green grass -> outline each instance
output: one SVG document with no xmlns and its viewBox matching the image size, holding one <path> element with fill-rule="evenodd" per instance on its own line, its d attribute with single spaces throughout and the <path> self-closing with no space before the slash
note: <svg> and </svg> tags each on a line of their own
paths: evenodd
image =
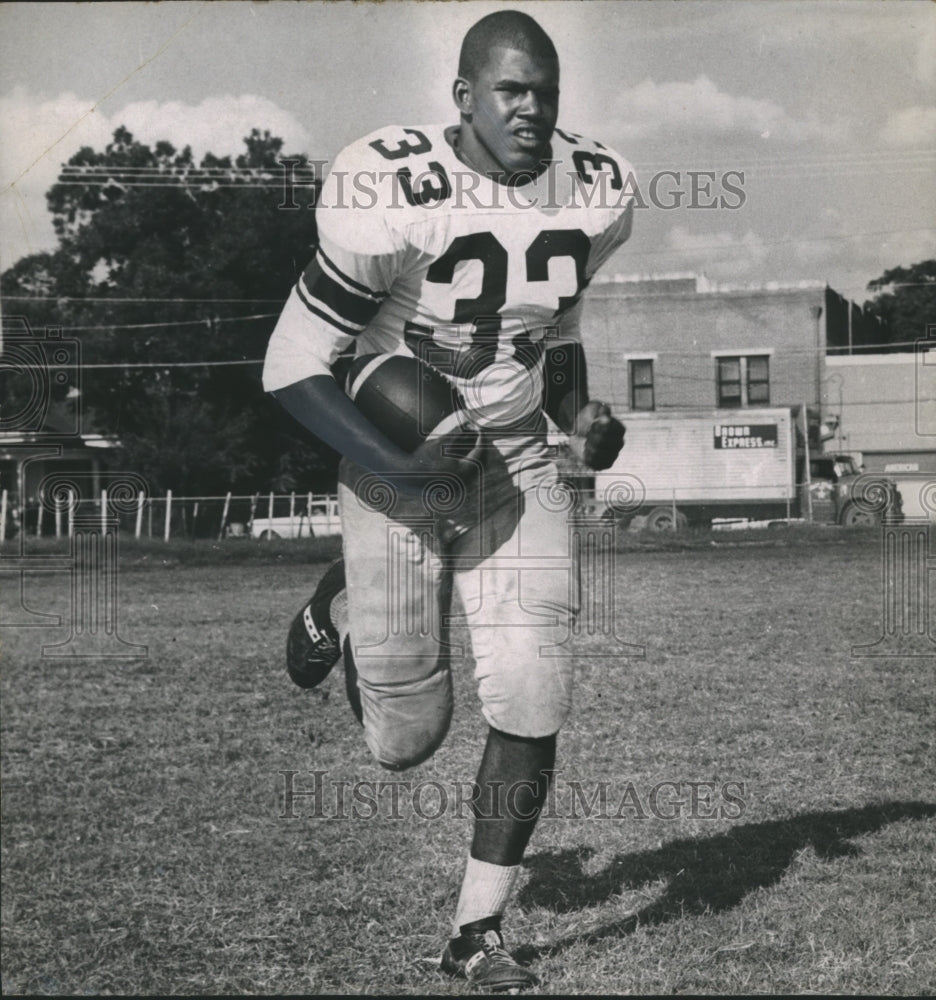
<svg viewBox="0 0 936 1000">
<path fill-rule="evenodd" d="M 648 647 L 645 660 L 596 658 L 603 645 L 594 637 L 580 641 L 575 714 L 560 739 L 560 790 L 571 780 L 607 782 L 612 798 L 630 783 L 643 803 L 658 782 L 744 782 L 744 812 L 708 819 L 697 816 L 543 819 L 536 833 L 507 926 L 510 944 L 543 975 L 545 994 L 786 992 L 924 994 L 936 990 L 936 788 L 934 659 L 852 658 L 851 644 L 873 642 L 881 630 L 880 542 L 874 532 L 752 533 L 742 536 L 622 541 L 616 570 L 620 636 Z M 60 640 L 68 629 L 0 629 L 3 754 L 3 988 L 5 993 L 313 993 L 464 994 L 432 968 L 447 930 L 469 835 L 469 822 L 449 813 L 440 818 L 320 819 L 299 799 L 295 819 L 281 819 L 283 772 L 328 771 L 330 779 L 439 781 L 446 789 L 473 776 L 485 734 L 467 664 L 458 669 L 456 716 L 448 739 L 432 761 L 405 775 L 391 776 L 371 762 L 335 677 L 314 693 L 290 686 L 281 667 L 285 630 L 333 551 L 327 538 L 301 558 L 296 543 L 229 543 L 212 554 L 211 543 L 122 545 L 119 619 L 122 638 L 149 646 L 147 659 L 56 660 L 40 656 L 40 645 Z M 26 580 L 29 607 L 68 616 L 67 576 L 41 573 Z M 17 595 L 4 575 L 4 616 Z"/>
</svg>

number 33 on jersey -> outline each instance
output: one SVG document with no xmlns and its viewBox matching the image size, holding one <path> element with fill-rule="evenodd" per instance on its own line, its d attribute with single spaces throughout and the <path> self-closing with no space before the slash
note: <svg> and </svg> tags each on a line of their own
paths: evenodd
<svg viewBox="0 0 936 1000">
<path fill-rule="evenodd" d="M 473 171 L 458 159 L 450 142 L 454 132 L 439 126 L 411 128 L 388 127 L 351 145 L 340 154 L 322 190 L 316 212 L 319 240 L 318 252 L 296 285 L 271 340 L 264 375 L 264 388 L 271 391 L 315 374 L 323 374 L 354 339 L 358 354 L 413 351 L 456 382 L 480 426 L 509 426 L 538 410 L 542 400 L 542 360 L 545 338 L 578 339 L 576 306 L 595 271 L 631 233 L 634 185 L 629 164 L 599 144 L 557 130 L 552 139 L 553 160 L 541 176 L 509 188 Z"/>
</svg>

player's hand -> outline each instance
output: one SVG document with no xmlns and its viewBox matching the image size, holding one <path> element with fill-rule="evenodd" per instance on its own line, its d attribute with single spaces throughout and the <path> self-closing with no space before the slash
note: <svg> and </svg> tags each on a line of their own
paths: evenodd
<svg viewBox="0 0 936 1000">
<path fill-rule="evenodd" d="M 424 441 L 411 455 L 421 471 L 419 478 L 423 481 L 421 500 L 423 507 L 434 517 L 437 539 L 444 546 L 477 525 L 480 519 L 482 471 L 482 455 L 481 436 L 479 432 L 461 433 L 457 436 L 449 435 Z"/>
<path fill-rule="evenodd" d="M 613 465 L 624 443 L 625 430 L 620 421 L 613 417 L 607 404 L 597 401 L 589 401 L 578 414 L 573 432 L 570 438 L 570 447 L 578 459 L 588 467 L 595 470 L 604 470 Z"/>
</svg>

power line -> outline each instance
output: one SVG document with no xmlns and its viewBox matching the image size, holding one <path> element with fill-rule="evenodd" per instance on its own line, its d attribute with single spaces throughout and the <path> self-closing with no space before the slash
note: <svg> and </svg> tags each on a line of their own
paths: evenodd
<svg viewBox="0 0 936 1000">
<path fill-rule="evenodd" d="M 735 252 L 739 250 L 751 251 L 769 247 L 792 245 L 803 243 L 831 242 L 838 241 L 845 242 L 859 238 L 929 232 L 936 234 L 934 227 L 921 227 L 910 229 L 879 231 L 812 237 L 802 237 L 794 239 L 778 241 L 744 243 L 743 241 L 727 244 L 707 244 L 684 248 L 648 249 L 634 247 L 629 249 L 629 244 L 623 244 L 626 249 L 617 252 L 615 256 L 644 256 L 652 254 L 676 254 L 695 253 L 702 250 L 719 250 Z"/>
<path fill-rule="evenodd" d="M 287 176 L 294 181 L 316 182 L 318 174 L 315 168 L 294 166 L 290 169 L 268 167 L 196 167 L 192 165 L 152 166 L 92 165 L 65 165 L 58 176 L 69 181 L 80 181 L 86 178 L 94 182 L 101 178 L 108 180 L 119 180 L 125 177 L 133 181 L 149 178 L 160 180 L 217 180 L 234 181 L 240 178 L 249 181 Z"/>
<path fill-rule="evenodd" d="M 889 342 L 880 342 L 868 344 L 851 344 L 852 353 L 840 355 L 830 353 L 836 351 L 849 351 L 848 345 L 827 344 L 822 348 L 814 347 L 795 349 L 774 350 L 774 353 L 760 355 L 766 357 L 777 357 L 807 355 L 823 355 L 837 357 L 862 356 L 854 351 L 873 351 L 878 348 L 911 347 L 921 343 L 925 343 L 936 349 L 936 340 L 920 338 L 913 341 Z M 654 353 L 660 356 L 683 358 L 709 358 L 735 356 L 747 356 L 763 349 L 751 346 L 734 349 L 718 350 L 716 354 L 711 355 L 707 352 L 699 352 L 658 350 Z M 589 355 L 617 356 L 619 352 L 609 349 L 591 346 L 586 348 Z M 621 355 L 629 353 L 629 349 L 620 351 Z M 633 350 L 643 349 L 632 345 Z M 881 350 L 884 354 L 892 352 Z"/>
<path fill-rule="evenodd" d="M 748 157 L 732 154 L 732 163 L 753 167 L 769 167 L 779 165 L 811 165 L 889 162 L 936 157 L 936 149 L 919 148 L 918 149 L 883 151 L 870 151 L 863 153 L 831 153 L 823 155 L 808 153 L 800 155 L 774 156 L 767 158 Z M 673 163 L 673 157 L 665 159 L 634 160 L 634 166 L 648 167 Z"/>
<path fill-rule="evenodd" d="M 163 173 L 167 171 L 216 172 L 240 174 L 253 174 L 291 166 L 297 174 L 305 171 L 314 172 L 314 166 L 323 166 L 331 161 L 327 159 L 316 159 L 300 154 L 281 157 L 276 163 L 276 168 L 268 165 L 240 166 L 230 162 L 211 166 L 194 162 L 145 164 L 69 163 L 62 166 L 62 172 L 95 172 L 120 171 L 142 173 Z M 823 154 L 809 153 L 759 158 L 755 156 L 735 157 L 736 162 L 743 162 L 748 165 L 805 164 L 842 163 L 888 161 L 936 157 L 936 148 L 912 148 L 901 150 L 829 153 Z M 665 159 L 638 159 L 633 161 L 636 166 L 650 166 L 673 162 L 673 157 Z M 303 158 L 308 164 L 304 167 L 297 166 Z"/>
<path fill-rule="evenodd" d="M 84 364 L 69 367 L 77 367 L 81 370 L 92 369 L 112 369 L 139 368 L 144 369 L 159 368 L 223 367 L 264 364 L 263 360 L 248 359 L 250 360 L 206 361 L 161 363 L 157 362 L 139 363 L 98 363 Z"/>
<path fill-rule="evenodd" d="M 263 166 L 241 167 L 231 165 L 205 166 L 198 166 L 193 163 L 187 164 L 140 165 L 88 164 L 66 164 L 61 169 L 62 175 L 106 175 L 127 173 L 132 175 L 143 176 L 148 174 L 161 176 L 176 175 L 209 175 L 253 177 L 283 172 L 288 163 L 284 161 L 274 166 Z M 292 167 L 290 173 L 296 176 L 316 176 L 314 166 L 327 161 L 309 161 L 313 166 L 299 167 L 295 161 L 290 160 Z"/>
<path fill-rule="evenodd" d="M 327 166 L 328 160 L 307 160 L 309 165 L 299 166 L 294 158 L 287 158 L 275 168 L 270 166 L 240 167 L 232 165 L 156 164 L 138 166 L 106 164 L 67 164 L 62 166 L 59 183 L 96 183 L 127 178 L 131 183 L 151 178 L 159 182 L 211 180 L 266 179 L 273 175 L 290 178 L 293 183 L 318 183 L 320 179 L 318 168 Z M 849 154 L 811 155 L 764 159 L 731 157 L 730 168 L 754 172 L 792 172 L 809 173 L 815 170 L 854 170 L 881 169 L 881 165 L 900 170 L 905 163 L 910 170 L 925 167 L 927 161 L 936 157 L 936 150 L 921 149 L 917 150 Z M 633 162 L 634 171 L 641 172 L 656 168 L 667 170 L 681 166 L 681 159 L 670 157 L 666 159 L 641 160 Z M 681 168 L 687 172 L 706 172 L 695 169 Z M 707 160 L 708 166 L 715 166 L 715 161 Z"/>
<path fill-rule="evenodd" d="M 7 301 L 36 301 L 108 303 L 227 303 L 246 304 L 281 303 L 285 302 L 285 297 L 264 299 L 265 298 L 206 298 L 184 297 L 117 297 L 103 296 L 11 295 L 4 295 L 3 299 Z"/>
<path fill-rule="evenodd" d="M 58 363 L 54 366 L 56 370 L 69 369 L 76 369 L 82 371 L 93 369 L 130 369 L 220 367 L 251 365 L 260 365 L 264 363 L 263 359 L 246 359 L 242 360 L 174 362 L 120 362 L 98 363 L 82 363 L 78 364 L 71 362 Z M 31 370 L 47 372 L 50 366 L 46 364 L 20 364 L 14 362 L 7 367 L 18 372 Z"/>
<path fill-rule="evenodd" d="M 90 186 L 126 188 L 169 188 L 188 189 L 197 188 L 207 191 L 222 189 L 265 189 L 282 191 L 287 183 L 290 189 L 320 186 L 321 181 L 314 168 L 292 166 L 290 170 L 267 167 L 241 168 L 227 166 L 209 167 L 197 167 L 193 165 L 139 166 L 85 165 L 66 165 L 59 174 L 56 184 L 66 186 Z"/>
<path fill-rule="evenodd" d="M 238 175 L 251 177 L 275 172 L 285 164 L 278 164 L 276 168 L 269 166 L 239 167 L 231 165 L 207 166 L 198 166 L 193 163 L 188 164 L 137 165 L 91 164 L 65 164 L 60 171 L 64 174 L 103 174 L 124 173 L 140 175 L 151 174 L 161 175 L 176 174 L 217 174 L 225 176 Z M 292 172 L 300 176 L 305 171 L 314 174 L 314 170 L 294 167 Z"/>
<path fill-rule="evenodd" d="M 94 369 L 217 367 L 241 365 L 262 365 L 266 359 L 239 359 L 223 361 L 191 361 L 80 363 L 67 362 L 55 365 L 56 370 L 69 368 L 81 370 Z M 815 348 L 777 352 L 767 357 L 774 358 L 807 354 L 822 354 L 827 357 L 862 358 L 865 353 L 835 354 L 830 352 L 847 350 L 847 347 L 827 346 L 821 349 Z M 682 375 L 655 371 L 655 378 L 679 381 L 710 382 L 710 376 Z M 718 355 L 712 356 L 706 353 L 658 351 L 658 356 L 681 358 L 692 358 L 712 361 L 717 360 Z M 873 353 L 873 348 L 888 348 L 916 345 L 919 341 L 857 345 L 858 351 Z M 587 353 L 590 358 L 601 356 L 607 358 L 624 357 L 625 352 L 618 352 L 589 346 Z M 17 370 L 32 370 L 47 371 L 50 366 L 41 364 L 14 364 L 8 366 Z M 737 348 L 738 356 L 746 356 L 743 352 L 757 349 L 749 348 Z M 889 352 L 883 351 L 878 355 L 886 357 Z"/>
<path fill-rule="evenodd" d="M 900 405 L 916 405 L 922 401 L 913 397 L 908 399 L 857 400 L 844 400 L 839 403 L 836 399 L 826 400 L 824 404 L 834 409 L 839 407 L 844 408 L 855 406 Z"/>
<path fill-rule="evenodd" d="M 96 302 L 113 303 L 143 302 L 147 303 L 158 302 L 233 303 L 240 305 L 258 305 L 266 302 L 281 303 L 286 301 L 285 297 L 270 299 L 234 299 L 186 298 L 182 297 L 170 298 L 161 298 L 157 296 L 122 297 L 106 295 L 4 295 L 3 299 L 8 302 Z M 880 287 L 880 291 L 884 292 L 887 288 L 936 288 L 936 277 L 929 281 L 897 281 Z M 839 285 L 838 288 L 859 288 L 866 291 L 866 285 Z M 612 280 L 596 282 L 596 286 L 620 284 Z M 650 283 L 655 279 L 649 278 Z"/>
<path fill-rule="evenodd" d="M 98 182 L 59 180 L 57 184 L 65 186 L 89 186 L 93 184 L 104 187 L 111 186 L 122 188 L 154 188 L 188 190 L 197 185 L 188 183 L 167 183 L 116 181 L 110 179 Z M 275 183 L 221 183 L 216 181 L 199 183 L 198 187 L 211 191 L 223 189 L 254 190 L 270 190 L 283 191 L 283 180 Z M 296 189 L 305 186 L 300 183 L 296 183 L 291 186 Z"/>
<path fill-rule="evenodd" d="M 208 318 L 203 318 L 190 320 L 170 321 L 136 324 L 119 323 L 96 325 L 56 326 L 56 329 L 66 332 L 112 330 L 132 330 L 177 328 L 185 326 L 206 326 L 210 328 L 215 324 L 241 322 L 263 319 L 276 318 L 280 313 L 266 313 L 244 316 Z"/>
<path fill-rule="evenodd" d="M 233 304 L 282 304 L 286 297 L 270 298 L 208 298 L 186 297 L 126 297 L 92 296 L 36 295 L 3 295 L 4 301 L 45 302 L 112 303 L 116 304 L 141 303 L 149 304 L 156 303 Z M 919 282 L 899 282 L 882 285 L 879 290 L 883 293 L 888 289 L 923 287 L 936 287 L 936 279 Z M 865 285 L 838 285 L 836 289 L 851 288 L 867 290 Z M 595 283 L 595 287 L 621 283 L 610 280 Z M 224 317 L 219 318 L 224 321 Z"/>
<path fill-rule="evenodd" d="M 845 400 L 840 404 L 838 400 L 825 400 L 823 405 L 834 410 L 858 406 L 901 405 L 916 404 L 921 401 L 914 398 L 907 399 L 859 400 Z M 743 407 L 721 407 L 713 405 L 704 409 L 717 409 L 725 412 L 743 414 L 746 409 L 763 409 L 778 408 L 782 409 L 794 404 L 782 404 L 766 403 Z M 670 403 L 668 404 L 660 404 L 656 409 L 689 409 L 685 403 Z M 630 412 L 646 412 L 644 411 L 624 411 L 625 413 Z M 691 408 L 697 408 L 695 403 Z"/>
<path fill-rule="evenodd" d="M 224 189 L 251 190 L 272 190 L 283 192 L 287 187 L 290 191 L 321 186 L 317 180 L 290 179 L 282 178 L 274 182 L 226 182 L 209 178 L 169 177 L 159 181 L 108 177 L 104 179 L 59 179 L 56 183 L 62 186 L 85 186 L 114 187 L 123 189 L 140 188 L 176 189 L 181 190 L 199 189 L 206 192 Z M 776 171 L 766 175 L 776 179 L 833 176 L 842 178 L 859 176 L 868 173 L 879 175 L 893 173 L 931 173 L 932 165 L 922 165 L 890 168 L 870 165 L 867 171 L 850 168 L 835 168 L 831 166 L 825 171 Z M 683 168 L 676 173 L 710 173 L 713 171 L 699 171 Z M 749 174 L 757 176 L 757 171 L 747 169 L 740 171 L 745 177 Z M 325 205 L 320 207 L 327 208 L 332 206 Z"/>
</svg>

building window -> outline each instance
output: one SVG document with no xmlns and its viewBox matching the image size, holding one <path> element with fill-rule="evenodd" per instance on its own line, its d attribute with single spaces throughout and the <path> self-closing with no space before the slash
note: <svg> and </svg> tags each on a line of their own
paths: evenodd
<svg viewBox="0 0 936 1000">
<path fill-rule="evenodd" d="M 769 379 L 769 356 L 764 355 L 721 357 L 717 358 L 717 390 L 718 406 L 723 407 L 767 406 L 770 402 Z"/>
<path fill-rule="evenodd" d="M 655 410 L 653 376 L 653 360 L 629 360 L 630 402 L 630 409 L 649 411 Z"/>
<path fill-rule="evenodd" d="M 765 355 L 758 355 L 746 358 L 746 378 L 747 400 L 748 405 L 769 405 L 770 401 L 769 382 L 769 358 Z"/>
</svg>

